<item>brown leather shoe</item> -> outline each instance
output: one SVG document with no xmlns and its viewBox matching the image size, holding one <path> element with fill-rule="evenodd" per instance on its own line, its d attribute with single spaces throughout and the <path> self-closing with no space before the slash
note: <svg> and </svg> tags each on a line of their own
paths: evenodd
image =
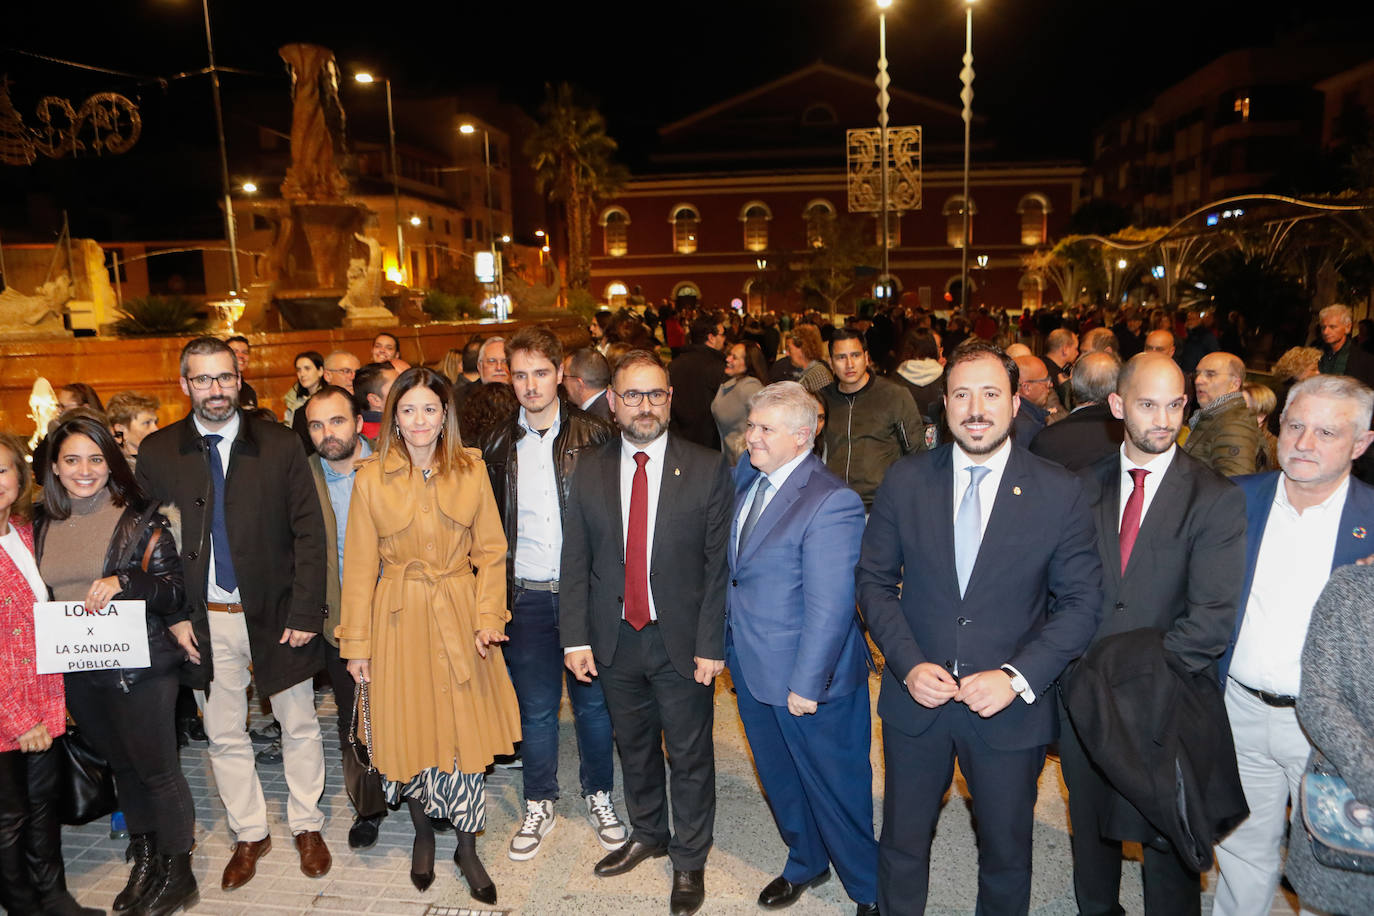
<svg viewBox="0 0 1374 916">
<path fill-rule="evenodd" d="M 332 864 L 332 857 L 319 831 L 308 831 L 295 835 L 294 839 L 300 858 L 301 872 L 308 877 L 315 878 L 321 877 L 328 873 Z"/>
<path fill-rule="evenodd" d="M 235 842 L 232 855 L 223 873 L 221 885 L 223 890 L 232 890 L 241 887 L 250 881 L 255 875 L 257 861 L 271 849 L 271 838 L 269 836 L 254 842 Z"/>
</svg>

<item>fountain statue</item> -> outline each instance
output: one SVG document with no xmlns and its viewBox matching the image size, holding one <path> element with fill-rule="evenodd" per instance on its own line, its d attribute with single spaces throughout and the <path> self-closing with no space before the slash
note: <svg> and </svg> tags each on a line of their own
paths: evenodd
<svg viewBox="0 0 1374 916">
<path fill-rule="evenodd" d="M 348 199 L 349 184 L 339 168 L 345 119 L 338 95 L 338 69 L 331 50 L 315 45 L 299 43 L 284 45 L 278 52 L 291 71 L 292 89 L 291 162 L 281 186 L 282 201 L 252 201 L 247 207 L 273 227 L 274 235 L 267 258 L 266 273 L 271 286 L 270 297 L 289 324 L 296 329 L 325 327 L 394 324 L 396 320 L 380 299 L 380 283 L 354 288 L 354 262 L 361 260 L 367 272 L 375 258 L 380 271 L 380 256 L 362 230 L 376 216 L 366 205 Z M 367 252 L 359 257 L 359 243 Z"/>
<path fill-rule="evenodd" d="M 56 278 L 41 285 L 33 296 L 27 296 L 12 287 L 0 292 L 0 338 L 12 340 L 72 336 L 64 326 L 63 310 L 66 303 L 74 297 L 69 274 L 62 272 Z"/>
</svg>

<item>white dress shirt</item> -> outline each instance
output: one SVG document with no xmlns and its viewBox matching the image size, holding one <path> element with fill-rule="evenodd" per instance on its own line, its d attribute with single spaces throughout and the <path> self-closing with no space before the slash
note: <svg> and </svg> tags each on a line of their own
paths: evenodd
<svg viewBox="0 0 1374 916">
<path fill-rule="evenodd" d="M 1135 485 L 1129 471 L 1137 468 L 1149 471 L 1144 480 L 1144 491 L 1139 522 L 1143 523 L 1153 499 L 1174 457 L 1178 446 L 1171 444 L 1167 451 L 1155 456 L 1145 464 L 1137 464 L 1126 456 L 1124 444 L 1121 448 L 1118 526 L 1119 533 L 1126 506 Z"/>
<path fill-rule="evenodd" d="M 638 446 L 623 437 L 620 467 L 620 486 L 622 529 L 627 547 L 629 519 L 633 480 L 637 467 L 634 455 L 642 450 L 650 457 L 645 466 L 648 496 L 646 546 L 646 570 L 651 570 L 656 519 L 668 437 L 666 433 L 645 446 Z M 657 611 L 651 583 L 648 597 L 651 620 L 657 620 Z"/>
<path fill-rule="evenodd" d="M 517 519 L 513 574 L 518 578 L 541 582 L 557 580 L 560 574 L 562 535 L 558 487 L 554 465 L 554 443 L 560 429 L 558 416 L 542 436 L 529 425 L 525 408 L 520 407 L 517 420 L 518 424 L 526 432 L 515 444 L 517 471 Z"/>
<path fill-rule="evenodd" d="M 1285 483 L 1280 477 L 1256 559 L 1255 573 L 1228 676 L 1247 687 L 1279 695 L 1297 696 L 1301 680 L 1301 655 L 1313 608 L 1329 577 L 1342 515 L 1349 487 L 1349 477 L 1326 500 L 1299 513 L 1288 499 Z"/>
<path fill-rule="evenodd" d="M 747 492 L 736 515 L 733 534 L 736 552 L 738 548 L 738 541 L 743 524 L 758 488 L 766 477 L 771 487 L 765 495 L 760 514 L 765 510 L 793 472 L 811 452 L 808 448 L 770 474 L 760 474 Z M 747 453 L 740 460 L 748 460 Z"/>
<path fill-rule="evenodd" d="M 237 436 L 241 423 L 241 415 L 237 410 L 220 430 L 213 431 L 206 428 L 197 415 L 192 414 L 193 423 L 200 436 L 217 435 L 222 437 L 217 446 L 226 481 L 229 474 L 230 460 L 233 443 Z M 234 604 L 241 603 L 240 591 L 237 587 L 232 591 L 227 591 L 219 587 L 216 581 L 216 570 L 214 558 L 213 537 L 206 541 L 210 551 L 206 597 L 209 601 Z"/>
<path fill-rule="evenodd" d="M 37 601 L 48 601 L 48 589 L 42 578 L 33 555 L 23 541 L 15 526 L 11 524 L 7 533 L 0 537 L 0 546 L 9 556 L 18 570 L 24 577 Z"/>
<path fill-rule="evenodd" d="M 1008 438 L 981 465 L 989 470 L 979 485 L 980 537 L 984 535 L 994 506 L 999 487 L 1011 454 L 1011 442 Z M 955 441 L 952 454 L 954 479 L 953 491 L 954 495 L 951 519 L 957 519 L 958 509 L 973 479 L 968 467 L 976 463 Z M 1030 685 L 1019 696 L 1028 704 L 1033 703 L 1037 697 Z M 1012 664 L 1003 665 L 1018 677 L 1022 674 Z"/>
</svg>

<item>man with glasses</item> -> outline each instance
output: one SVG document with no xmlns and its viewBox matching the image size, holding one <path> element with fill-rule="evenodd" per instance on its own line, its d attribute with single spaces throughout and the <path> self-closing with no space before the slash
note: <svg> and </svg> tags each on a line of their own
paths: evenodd
<svg viewBox="0 0 1374 916">
<path fill-rule="evenodd" d="M 613 410 L 622 435 L 583 453 L 574 471 L 564 519 L 560 579 L 560 633 L 566 665 L 581 682 L 600 679 L 622 765 L 627 810 L 632 829 L 629 842 L 601 860 L 594 869 L 601 878 L 625 874 L 647 859 L 670 855 L 674 874 L 669 911 L 677 916 L 695 913 L 705 900 L 704 866 L 712 841 L 715 807 L 715 771 L 712 735 L 714 679 L 723 669 L 727 539 L 734 495 L 725 457 L 668 431 L 672 394 L 667 373 L 653 352 L 630 351 L 618 365 L 612 384 Z M 673 764 L 665 786 L 666 754 Z"/>
<path fill-rule="evenodd" d="M 478 362 L 479 376 L 481 383 L 487 383 L 498 382 L 510 384 L 509 365 L 504 338 L 498 337 L 493 337 L 484 341 L 479 352 Z"/>
<path fill-rule="evenodd" d="M 144 439 L 135 475 L 146 494 L 163 504 L 174 504 L 181 510 L 186 612 L 194 633 L 182 647 L 191 664 L 187 676 L 192 686 L 208 690 L 204 709 L 212 770 L 236 842 L 221 882 L 225 891 L 241 887 L 254 876 L 257 860 L 271 849 L 267 808 L 247 729 L 247 689 L 251 677 L 280 722 L 288 797 L 285 811 L 305 876 L 319 878 L 330 870 L 331 856 L 320 834 L 325 817 L 318 804 L 324 785 L 323 742 L 314 704 L 313 676 L 324 667 L 323 641 L 317 638 L 325 623 L 326 541 L 321 507 L 300 441 L 281 425 L 250 418 L 239 409 L 239 370 L 233 351 L 219 339 L 202 336 L 185 345 L 180 358 L 181 388 L 191 401 L 192 414 Z"/>
<path fill-rule="evenodd" d="M 576 351 L 565 358 L 563 368 L 563 387 L 571 401 L 578 405 L 583 411 L 608 421 L 612 419 L 611 409 L 607 391 L 610 379 L 610 369 L 605 357 L 593 348 L 587 347 Z"/>
<path fill-rule="evenodd" d="M 1015 355 L 1014 359 L 1021 373 L 1018 391 L 1020 398 L 1020 408 L 1013 423 L 1013 434 L 1017 442 L 1027 447 L 1032 439 L 1051 422 L 1050 398 L 1053 388 L 1048 369 L 1042 360 L 1032 355 Z"/>
</svg>

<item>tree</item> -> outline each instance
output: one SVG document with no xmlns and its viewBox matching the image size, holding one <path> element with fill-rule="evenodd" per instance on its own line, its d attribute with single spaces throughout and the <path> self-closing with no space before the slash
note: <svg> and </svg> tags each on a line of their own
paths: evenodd
<svg viewBox="0 0 1374 916">
<path fill-rule="evenodd" d="M 1027 273 L 1054 284 L 1065 307 L 1073 307 L 1084 294 L 1094 299 L 1107 285 L 1098 243 L 1074 235 L 1063 238 L 1051 249 L 1039 249 L 1024 257 L 1023 264 Z"/>
<path fill-rule="evenodd" d="M 854 290 L 860 279 L 859 269 L 873 266 L 878 260 L 878 247 L 866 241 L 871 237 L 870 222 L 852 217 L 840 218 L 826 216 L 819 225 L 821 245 L 815 249 L 801 279 L 801 288 L 824 299 L 833 321 L 837 314 L 839 302 Z"/>
<path fill-rule="evenodd" d="M 538 188 L 563 205 L 570 248 L 568 284 L 571 289 L 587 290 L 590 283 L 591 229 L 593 214 L 597 204 L 612 197 L 628 178 L 628 171 L 612 159 L 619 145 L 606 132 L 605 119 L 596 109 L 578 103 L 572 86 L 564 82 L 556 88 L 547 85 L 545 100 L 540 109 L 540 123 L 525 145 L 525 151 L 535 169 Z"/>
</svg>

